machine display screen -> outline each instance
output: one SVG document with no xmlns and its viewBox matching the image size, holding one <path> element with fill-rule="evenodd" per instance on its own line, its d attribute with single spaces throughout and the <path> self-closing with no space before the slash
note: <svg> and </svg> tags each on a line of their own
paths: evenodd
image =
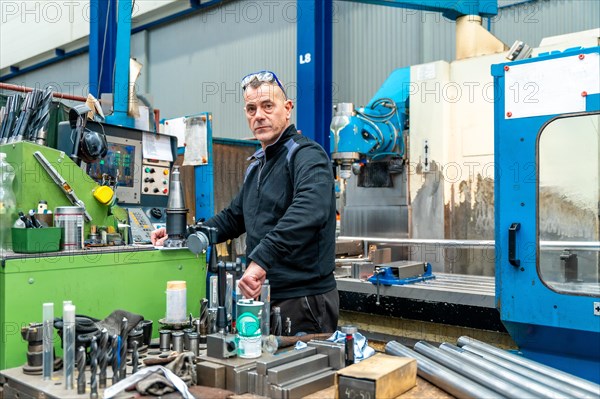
<svg viewBox="0 0 600 399">
<path fill-rule="evenodd" d="M 114 143 L 109 141 L 108 144 L 108 152 L 106 156 L 98 162 L 91 165 L 88 173 L 95 181 L 101 184 L 108 179 L 112 179 L 116 178 L 119 187 L 134 187 L 135 180 L 135 171 L 136 167 L 135 163 L 137 147 L 136 145 Z"/>
</svg>

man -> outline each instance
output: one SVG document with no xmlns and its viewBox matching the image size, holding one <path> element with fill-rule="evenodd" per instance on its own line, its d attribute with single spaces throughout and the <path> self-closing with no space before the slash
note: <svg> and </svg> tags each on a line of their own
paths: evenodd
<svg viewBox="0 0 600 399">
<path fill-rule="evenodd" d="M 316 333 L 334 332 L 337 328 L 339 299 L 333 272 L 335 267 L 335 200 L 333 175 L 328 156 L 318 144 L 297 132 L 290 120 L 293 103 L 287 97 L 283 86 L 275 74 L 267 70 L 245 76 L 242 80 L 246 116 L 251 130 L 262 146 L 251 158 L 241 190 L 228 207 L 204 223 L 218 229 L 220 242 L 237 237 L 246 232 L 247 267 L 239 282 L 239 288 L 246 298 L 258 298 L 263 283 L 268 277 L 271 287 L 271 308 L 280 307 L 283 320 L 290 319 L 292 336 L 297 332 Z M 152 233 L 152 242 L 159 246 L 166 239 L 165 230 L 161 229 Z"/>
</svg>

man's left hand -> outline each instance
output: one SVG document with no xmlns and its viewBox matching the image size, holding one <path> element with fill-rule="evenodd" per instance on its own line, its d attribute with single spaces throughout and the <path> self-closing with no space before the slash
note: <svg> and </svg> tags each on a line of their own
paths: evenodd
<svg viewBox="0 0 600 399">
<path fill-rule="evenodd" d="M 248 266 L 242 277 L 239 281 L 239 286 L 240 290 L 244 297 L 249 298 L 256 299 L 260 294 L 261 288 L 266 278 L 266 271 L 256 263 L 253 260 Z"/>
</svg>

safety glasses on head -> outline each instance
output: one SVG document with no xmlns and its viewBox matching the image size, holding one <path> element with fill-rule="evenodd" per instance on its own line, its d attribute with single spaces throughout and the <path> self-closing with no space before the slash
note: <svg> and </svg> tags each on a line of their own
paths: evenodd
<svg viewBox="0 0 600 399">
<path fill-rule="evenodd" d="M 242 91 L 245 91 L 246 87 L 255 79 L 261 82 L 267 83 L 271 83 L 275 82 L 282 91 L 287 100 L 287 95 L 283 86 L 277 77 L 275 73 L 270 71 L 264 70 L 262 71 L 256 72 L 249 74 L 242 78 L 241 83 Z"/>
</svg>

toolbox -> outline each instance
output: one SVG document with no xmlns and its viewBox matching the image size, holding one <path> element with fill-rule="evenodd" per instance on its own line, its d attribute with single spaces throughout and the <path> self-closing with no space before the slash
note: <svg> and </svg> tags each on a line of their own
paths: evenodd
<svg viewBox="0 0 600 399">
<path fill-rule="evenodd" d="M 49 227 L 45 228 L 12 228 L 12 241 L 13 251 L 16 253 L 33 253 L 54 252 L 59 251 L 60 247 L 61 233 L 61 228 L 57 227 Z"/>
</svg>

